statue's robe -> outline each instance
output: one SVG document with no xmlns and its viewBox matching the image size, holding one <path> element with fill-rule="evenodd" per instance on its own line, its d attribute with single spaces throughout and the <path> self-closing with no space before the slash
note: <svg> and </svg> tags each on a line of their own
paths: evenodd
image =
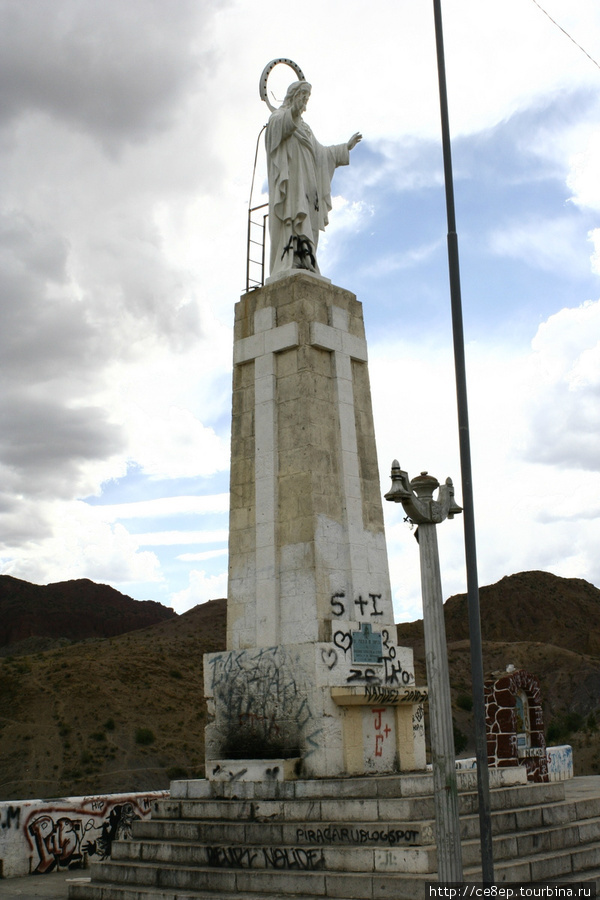
<svg viewBox="0 0 600 900">
<path fill-rule="evenodd" d="M 349 151 L 347 143 L 325 147 L 317 141 L 308 125 L 301 119 L 296 127 L 293 120 L 291 108 L 283 107 L 272 113 L 267 126 L 265 140 L 267 153 L 269 196 L 269 229 L 271 245 L 270 262 L 270 276 L 274 277 L 295 268 L 303 268 L 319 273 L 316 256 L 319 233 L 328 223 L 328 214 L 331 208 L 331 181 L 336 166 L 349 164 Z"/>
</svg>

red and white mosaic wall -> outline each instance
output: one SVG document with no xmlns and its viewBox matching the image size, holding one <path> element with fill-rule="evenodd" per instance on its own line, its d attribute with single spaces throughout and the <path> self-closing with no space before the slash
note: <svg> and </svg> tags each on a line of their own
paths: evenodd
<svg viewBox="0 0 600 900">
<path fill-rule="evenodd" d="M 500 676 L 493 676 L 485 682 L 486 718 L 488 765 L 492 767 L 501 767 L 525 765 L 528 775 L 528 780 L 536 782 L 547 782 L 549 778 L 540 686 L 537 678 L 523 669 L 505 672 Z"/>
</svg>

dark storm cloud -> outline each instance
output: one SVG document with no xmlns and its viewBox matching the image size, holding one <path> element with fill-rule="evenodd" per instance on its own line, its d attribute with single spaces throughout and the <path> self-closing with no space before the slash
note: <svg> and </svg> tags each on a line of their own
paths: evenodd
<svg viewBox="0 0 600 900">
<path fill-rule="evenodd" d="M 197 50 L 199 35 L 204 35 L 217 4 L 192 0 L 128 0 L 122 3 L 99 0 L 0 0 L 0 167 L 4 180 L 0 203 L 0 511 L 4 542 L 11 543 L 46 528 L 46 513 L 30 516 L 37 500 L 71 499 L 97 490 L 101 479 L 121 470 L 128 453 L 126 427 L 114 423 L 121 388 L 115 371 L 144 365 L 144 355 L 161 345 L 169 351 L 189 346 L 199 335 L 199 314 L 184 277 L 168 257 L 155 215 L 156 207 L 187 187 L 185 170 L 179 180 L 171 178 L 170 140 L 181 132 L 186 101 L 193 95 L 211 51 Z"/>
<path fill-rule="evenodd" d="M 13 212 L 0 215 L 0 316 L 2 324 L 0 331 L 0 354 L 4 386 L 18 378 L 20 384 L 56 377 L 57 366 L 66 367 L 80 361 L 89 351 L 85 344 L 94 336 L 85 319 L 85 308 L 67 293 L 68 282 L 67 263 L 69 246 L 66 240 L 50 227 L 35 223 L 30 217 Z"/>
<path fill-rule="evenodd" d="M 54 495 L 61 484 L 70 497 L 76 484 L 80 464 L 85 461 L 103 459 L 124 449 L 120 431 L 108 421 L 106 411 L 97 407 L 70 408 L 47 399 L 35 399 L 30 396 L 13 394 L 9 400 L 0 402 L 0 459 L 5 469 L 5 476 L 16 490 L 26 490 L 30 494 L 52 490 Z"/>
<path fill-rule="evenodd" d="M 3 0 L 0 4 L 0 120 L 7 121 L 28 111 L 41 111 L 71 123 L 77 128 L 106 140 L 143 138 L 168 123 L 175 103 L 191 78 L 198 73 L 202 61 L 193 46 L 193 35 L 214 4 L 192 0 L 106 2 L 102 0 L 64 0 L 60 3 L 42 0 Z"/>
</svg>

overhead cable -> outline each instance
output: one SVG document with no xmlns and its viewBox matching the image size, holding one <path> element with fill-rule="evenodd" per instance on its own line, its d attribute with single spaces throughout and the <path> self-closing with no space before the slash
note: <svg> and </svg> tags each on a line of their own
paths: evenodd
<svg viewBox="0 0 600 900">
<path fill-rule="evenodd" d="M 574 43 L 588 58 L 595 65 L 600 69 L 600 64 L 571 36 L 562 26 L 555 21 L 552 17 L 540 4 L 537 0 L 533 0 L 534 4 L 541 10 L 560 31 Z"/>
</svg>

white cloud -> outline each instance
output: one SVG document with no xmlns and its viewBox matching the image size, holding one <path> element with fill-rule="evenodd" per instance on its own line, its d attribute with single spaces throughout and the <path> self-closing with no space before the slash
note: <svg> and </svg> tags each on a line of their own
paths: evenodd
<svg viewBox="0 0 600 900">
<path fill-rule="evenodd" d="M 492 583 L 509 573 L 533 569 L 547 570 L 566 577 L 580 577 L 598 584 L 600 575 L 597 547 L 600 534 L 600 467 L 598 451 L 600 388 L 598 360 L 600 333 L 600 301 L 562 310 L 541 324 L 529 350 L 513 348 L 494 340 L 466 347 L 477 548 L 480 585 Z M 388 489 L 391 459 L 397 457 L 412 478 L 424 468 L 441 480 L 449 475 L 454 479 L 459 504 L 461 497 L 453 365 L 449 352 L 423 343 L 417 355 L 409 344 L 371 346 L 370 364 L 383 492 Z M 405 622 L 421 616 L 418 549 L 399 506 L 384 503 L 396 615 Z M 461 516 L 438 527 L 444 596 L 466 590 Z"/>
<path fill-rule="evenodd" d="M 493 230 L 489 238 L 490 249 L 496 255 L 520 260 L 531 266 L 563 275 L 569 273 L 576 276 L 582 273 L 583 268 L 589 265 L 585 252 L 582 252 L 577 225 L 572 218 L 563 217 L 556 219 L 547 218 L 509 223 Z"/>
<path fill-rule="evenodd" d="M 137 536 L 130 535 L 121 524 L 110 525 L 97 516 L 93 507 L 81 502 L 53 504 L 53 509 L 45 510 L 48 517 L 52 519 L 52 536 L 39 539 L 33 538 L 23 541 L 18 559 L 10 560 L 10 551 L 0 549 L 0 558 L 4 557 L 3 573 L 37 583 L 47 583 L 85 577 L 100 582 L 123 586 L 129 582 L 158 582 L 162 577 L 157 557 L 150 551 L 140 551 Z"/>
<path fill-rule="evenodd" d="M 118 504 L 105 504 L 93 507 L 100 516 L 107 521 L 114 521 L 118 519 L 131 519 L 186 515 L 192 514 L 201 515 L 212 513 L 226 513 L 229 509 L 229 496 L 226 492 L 218 495 L 186 496 L 178 496 L 166 497 L 143 501 L 136 501 Z"/>
<path fill-rule="evenodd" d="M 208 576 L 204 571 L 192 570 L 189 576 L 189 586 L 181 591 L 171 594 L 169 601 L 177 613 L 182 613 L 196 605 L 214 599 L 225 597 L 227 592 L 227 577 L 226 573 L 214 576 Z"/>
<path fill-rule="evenodd" d="M 417 247 L 404 252 L 401 251 L 372 259 L 368 264 L 359 269 L 357 274 L 362 278 L 382 278 L 394 272 L 413 268 L 427 261 L 440 246 L 442 241 L 435 242 Z"/>
<path fill-rule="evenodd" d="M 226 556 L 228 552 L 227 548 L 223 548 L 221 549 L 201 552 L 197 553 L 181 554 L 177 556 L 177 559 L 184 562 L 198 562 L 221 557 Z"/>
<path fill-rule="evenodd" d="M 187 409 L 171 407 L 165 416 L 149 415 L 139 408 L 128 406 L 127 430 L 129 434 L 129 456 L 149 475 L 167 478 L 177 478 L 200 475 L 209 475 L 228 467 L 228 445 L 210 427 L 206 427 Z"/>
<path fill-rule="evenodd" d="M 357 233 L 367 227 L 367 223 L 373 217 L 373 210 L 363 201 L 350 202 L 340 195 L 332 197 L 332 210 L 330 223 L 325 234 L 321 236 L 319 243 L 319 255 L 320 265 L 324 265 L 325 269 L 334 267 L 343 254 L 343 245 L 344 235 L 351 233 Z"/>
<path fill-rule="evenodd" d="M 168 546 L 190 544 L 203 545 L 201 544 L 227 542 L 228 540 L 228 531 L 224 529 L 220 530 L 190 531 L 158 531 L 146 533 L 136 534 L 134 539 L 142 546 Z"/>
<path fill-rule="evenodd" d="M 569 186 L 574 193 L 573 200 L 580 206 L 600 210 L 600 133 L 599 129 L 594 129 L 585 143 L 585 149 L 571 156 L 571 169 L 568 181 Z M 580 141 L 579 146 L 584 142 Z"/>
<path fill-rule="evenodd" d="M 575 309 L 563 309 L 541 325 L 532 344 L 534 351 L 530 368 L 529 425 L 526 448 L 527 457 L 564 467 L 600 472 L 600 457 L 598 451 L 600 426 L 600 301 L 586 303 Z"/>
<path fill-rule="evenodd" d="M 163 130 L 172 120 L 173 110 L 191 79 L 206 62 L 207 49 L 200 55 L 193 35 L 206 18 L 205 8 L 188 0 L 175 0 L 168 15 L 164 15 L 162 8 L 146 0 L 131 0 L 126 5 L 106 6 L 93 0 L 83 3 L 72 0 L 61 0 L 60 7 L 35 0 L 24 4 L 14 0 L 3 0 L 0 12 L 2 19 L 0 47 L 2 95 L 5 120 L 38 111 L 65 121 L 75 129 L 89 132 L 114 147 L 124 140 L 144 139 L 157 130 Z"/>
</svg>

